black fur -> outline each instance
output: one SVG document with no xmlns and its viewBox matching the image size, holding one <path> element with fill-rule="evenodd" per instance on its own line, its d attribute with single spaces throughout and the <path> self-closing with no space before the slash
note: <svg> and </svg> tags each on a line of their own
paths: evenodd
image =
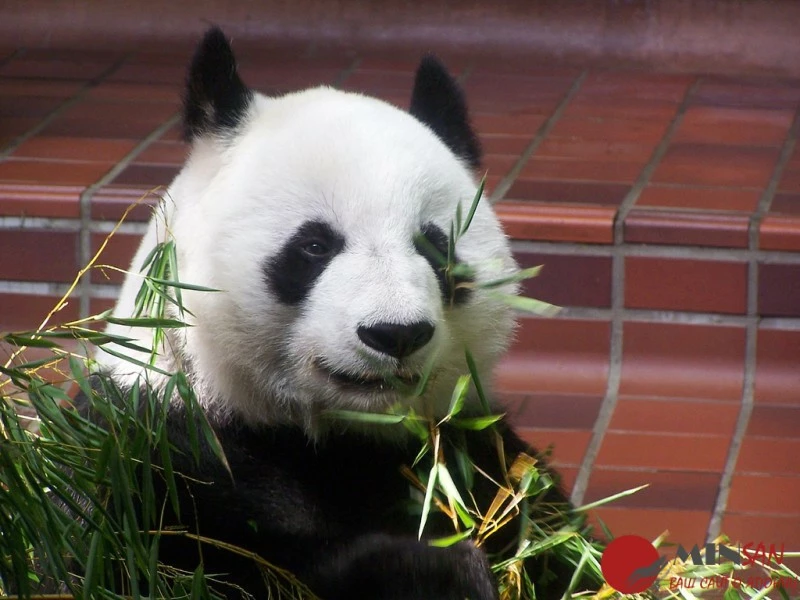
<svg viewBox="0 0 800 600">
<path fill-rule="evenodd" d="M 450 149 L 476 170 L 481 164 L 481 150 L 478 137 L 470 126 L 466 101 L 463 93 L 458 84 L 439 61 L 429 54 L 423 58 L 417 71 L 409 112 L 419 120 L 431 128 Z"/>
<path fill-rule="evenodd" d="M 421 230 L 421 235 L 427 240 L 427 244 L 415 242 L 416 251 L 427 260 L 436 275 L 442 296 L 446 304 L 460 305 L 467 302 L 472 290 L 458 285 L 472 280 L 462 276 L 455 276 L 449 279 L 443 262 L 447 258 L 448 252 L 449 239 L 442 229 L 432 223 L 425 223 Z M 454 259 L 455 264 L 459 264 L 457 255 Z"/>
<path fill-rule="evenodd" d="M 264 268 L 268 285 L 280 302 L 291 305 L 298 305 L 307 297 L 315 281 L 322 273 L 332 258 L 343 249 L 345 242 L 344 237 L 335 231 L 326 223 L 319 221 L 307 221 L 296 231 L 278 254 L 267 262 Z"/>
<path fill-rule="evenodd" d="M 166 501 L 163 526 L 235 545 L 293 573 L 323 600 L 350 600 L 357 598 L 384 600 L 497 600 L 497 589 L 484 552 L 503 553 L 514 547 L 518 527 L 510 525 L 488 539 L 482 551 L 467 542 L 440 549 L 416 538 L 419 517 L 409 513 L 410 487 L 400 468 L 412 464 L 418 451 L 418 442 L 390 443 L 352 433 L 334 435 L 314 443 L 299 429 L 291 426 L 257 427 L 211 421 L 230 466 L 230 474 L 202 439 L 199 464 L 193 459 L 188 428 L 199 426 L 188 420 L 182 408 L 172 408 L 167 423 L 174 471 L 190 477 L 179 481 L 180 516 L 175 515 Z M 496 438 L 498 433 L 509 461 L 520 452 L 533 453 L 502 421 L 493 429 L 481 431 L 444 430 L 443 440 L 460 440 L 475 464 L 497 482 L 503 479 Z M 240 586 L 258 598 L 269 597 L 261 574 L 253 561 L 206 543 L 201 547 L 204 573 L 220 574 L 215 579 Z M 553 562 L 528 564 L 529 572 L 537 584 L 537 597 L 544 600 L 560 598 L 570 578 L 569 567 Z M 197 542 L 177 534 L 160 538 L 159 561 L 192 572 L 201 561 Z M 472 493 L 481 507 L 488 507 L 498 488 L 475 471 Z M 452 534 L 452 524 L 441 513 L 432 513 L 424 533 L 437 537 Z M 559 490 L 553 489 L 542 502 L 566 505 L 567 501 Z M 442 451 L 447 465 L 458 465 L 453 447 L 445 442 Z M 233 588 L 217 588 L 229 598 L 241 597 Z M 455 466 L 450 470 L 458 485 L 466 485 Z M 156 482 L 157 494 L 167 497 L 163 484 Z M 85 402 L 81 396 L 75 401 L 79 407 Z"/>
<path fill-rule="evenodd" d="M 241 122 L 253 97 L 253 92 L 247 88 L 238 75 L 235 58 L 229 43 L 224 34 L 219 28 L 213 27 L 206 33 L 195 54 L 190 67 L 184 99 L 184 136 L 187 141 L 209 134 L 220 135 L 235 129 Z"/>
</svg>

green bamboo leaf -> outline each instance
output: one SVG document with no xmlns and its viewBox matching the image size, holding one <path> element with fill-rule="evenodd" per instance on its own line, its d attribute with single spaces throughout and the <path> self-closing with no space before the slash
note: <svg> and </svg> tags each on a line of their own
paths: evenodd
<svg viewBox="0 0 800 600">
<path fill-rule="evenodd" d="M 538 276 L 543 268 L 543 265 L 539 265 L 521 270 L 509 276 L 492 280 L 485 282 L 478 283 L 474 286 L 484 289 L 490 289 L 514 283 L 518 283 Z"/>
<path fill-rule="evenodd" d="M 485 415 L 489 415 L 491 411 L 490 405 L 487 396 L 485 395 L 474 358 L 468 348 L 465 348 L 465 356 L 468 368 L 474 384 L 483 410 Z"/>
<path fill-rule="evenodd" d="M 450 536 L 434 539 L 428 541 L 429 545 L 442 548 L 449 547 L 467 539 L 468 539 L 474 530 L 475 529 L 471 528 L 462 532 L 454 534 Z"/>
<path fill-rule="evenodd" d="M 617 500 L 634 494 L 649 487 L 649 484 L 645 484 L 613 495 L 578 507 L 574 508 L 573 512 L 585 512 Z"/>
<path fill-rule="evenodd" d="M 504 418 L 505 414 L 501 414 L 497 415 L 492 415 L 470 418 L 457 418 L 450 421 L 453 426 L 463 429 L 479 431 L 487 428 Z"/>
<path fill-rule="evenodd" d="M 459 377 L 452 393 L 447 415 L 441 422 L 446 422 L 460 413 L 463 407 L 471 382 L 471 375 L 463 375 Z"/>
<path fill-rule="evenodd" d="M 221 290 L 174 280 L 156 278 L 154 277 L 148 277 L 149 281 L 169 287 L 188 290 L 206 292 L 220 292 Z"/>
<path fill-rule="evenodd" d="M 482 178 L 475 195 L 463 226 L 460 230 L 460 235 L 464 235 L 470 227 L 478 206 L 483 195 L 486 182 L 486 174 Z"/>
<path fill-rule="evenodd" d="M 49 340 L 38 337 L 42 334 L 33 334 L 29 335 L 21 334 L 9 334 L 4 335 L 2 339 L 5 343 L 15 347 L 47 348 L 51 349 L 60 347 L 58 344 Z"/>
<path fill-rule="evenodd" d="M 456 503 L 454 507 L 459 518 L 462 524 L 463 525 L 471 530 L 478 526 L 469 513 L 467 507 Z"/>
<path fill-rule="evenodd" d="M 513 308 L 520 311 L 548 317 L 553 316 L 559 312 L 562 308 L 536 299 L 518 296 L 501 294 L 495 295 L 502 301 Z"/>
<path fill-rule="evenodd" d="M 425 495 L 422 507 L 422 511 L 418 533 L 418 538 L 421 539 L 427 519 L 429 515 L 433 499 L 434 489 L 436 485 L 438 469 L 439 467 L 438 463 L 434 463 L 429 474 Z"/>
<path fill-rule="evenodd" d="M 155 328 L 181 328 L 190 326 L 186 323 L 176 319 L 149 317 L 127 318 L 120 318 L 108 316 L 105 319 L 108 323 L 134 327 Z"/>
<path fill-rule="evenodd" d="M 328 410 L 323 412 L 323 416 L 327 418 L 367 423 L 382 424 L 388 425 L 401 423 L 407 418 L 406 415 L 401 415 L 377 413 L 372 413 L 344 410 Z"/>
<path fill-rule="evenodd" d="M 466 508 L 464 501 L 447 468 L 445 464 L 439 463 L 437 471 L 439 484 L 448 498 L 462 507 Z"/>
</svg>

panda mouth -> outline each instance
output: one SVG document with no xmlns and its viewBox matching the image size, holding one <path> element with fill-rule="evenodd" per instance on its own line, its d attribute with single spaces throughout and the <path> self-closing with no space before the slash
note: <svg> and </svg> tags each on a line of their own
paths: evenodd
<svg viewBox="0 0 800 600">
<path fill-rule="evenodd" d="M 317 367 L 324 372 L 328 379 L 341 387 L 355 391 L 386 392 L 400 391 L 405 387 L 415 387 L 418 383 L 421 376 L 404 373 L 397 373 L 390 375 L 351 373 L 331 370 L 318 362 Z"/>
</svg>

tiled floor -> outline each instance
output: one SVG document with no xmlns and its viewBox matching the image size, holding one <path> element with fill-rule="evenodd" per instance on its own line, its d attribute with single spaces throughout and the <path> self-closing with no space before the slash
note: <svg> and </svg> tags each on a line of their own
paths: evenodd
<svg viewBox="0 0 800 600">
<path fill-rule="evenodd" d="M 691 545 L 723 531 L 736 540 L 781 543 L 800 549 L 800 343 L 800 146 L 796 146 L 800 82 L 564 68 L 452 57 L 448 62 L 463 81 L 487 155 L 485 164 L 498 207 L 522 265 L 547 264 L 543 276 L 528 283 L 527 293 L 567 307 L 558 319 L 523 319 L 517 344 L 498 374 L 499 386 L 526 438 L 542 447 L 554 444 L 554 458 L 577 502 L 589 501 L 646 483 L 651 487 L 598 512 L 614 531 L 654 537 L 669 528 L 672 541 Z M 133 200 L 170 181 L 185 156 L 175 121 L 186 56 L 8 51 L 0 59 L 0 329 L 34 327 Z M 314 54 L 312 47 L 243 56 L 242 73 L 251 85 L 272 93 L 321 82 L 364 91 L 404 105 L 409 94 L 416 56 Z M 68 318 L 110 306 L 120 279 L 116 273 L 96 271 L 61 317 Z M 149 211 L 139 206 L 113 240 L 102 263 L 127 264 Z"/>
</svg>

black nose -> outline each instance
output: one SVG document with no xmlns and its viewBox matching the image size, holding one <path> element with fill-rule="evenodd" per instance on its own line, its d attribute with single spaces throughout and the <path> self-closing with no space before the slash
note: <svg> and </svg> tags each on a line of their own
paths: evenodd
<svg viewBox="0 0 800 600">
<path fill-rule="evenodd" d="M 408 324 L 378 323 L 368 327 L 362 326 L 358 327 L 357 334 L 363 343 L 377 351 L 399 359 L 407 356 L 426 345 L 432 338 L 434 331 L 434 326 L 426 321 Z"/>
</svg>

